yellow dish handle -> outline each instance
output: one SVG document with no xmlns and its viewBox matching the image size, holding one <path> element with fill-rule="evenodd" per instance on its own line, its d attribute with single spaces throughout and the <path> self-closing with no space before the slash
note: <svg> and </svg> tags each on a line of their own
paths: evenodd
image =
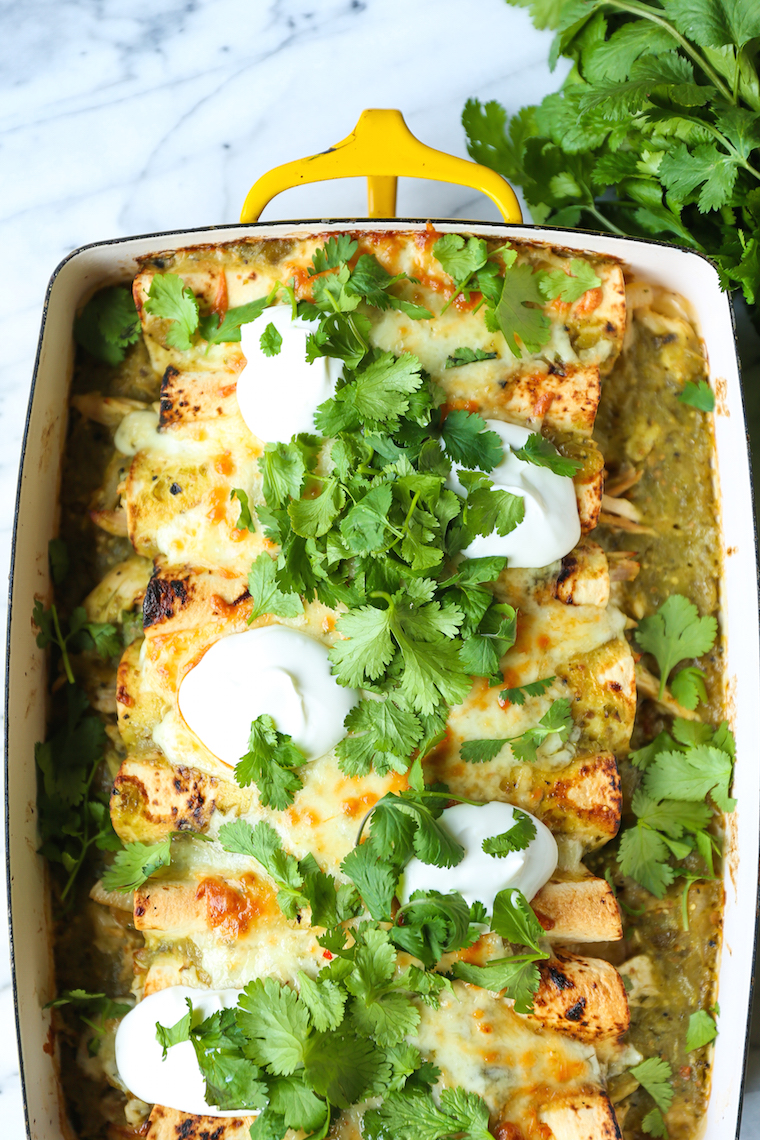
<svg viewBox="0 0 760 1140">
<path fill-rule="evenodd" d="M 507 222 L 522 222 L 520 206 L 510 185 L 494 171 L 479 164 L 438 151 L 423 144 L 409 130 L 400 111 L 389 109 L 369 109 L 363 111 L 353 133 L 325 152 L 276 167 L 260 178 L 248 193 L 240 217 L 242 224 L 256 221 L 271 199 L 283 191 L 299 185 L 338 178 L 366 176 L 368 185 L 368 214 L 370 218 L 395 217 L 397 176 L 414 177 L 464 185 L 481 191 L 493 201 Z"/>
</svg>

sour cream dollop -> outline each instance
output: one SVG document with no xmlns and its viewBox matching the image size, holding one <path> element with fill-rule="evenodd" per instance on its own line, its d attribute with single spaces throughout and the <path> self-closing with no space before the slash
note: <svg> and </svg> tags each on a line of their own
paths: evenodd
<svg viewBox="0 0 760 1140">
<path fill-rule="evenodd" d="M 183 679 L 178 693 L 179 709 L 186 723 L 210 751 L 227 764 L 234 765 L 247 752 L 251 722 L 264 713 L 270 715 L 279 731 L 291 736 L 308 760 L 316 759 L 331 750 L 345 735 L 343 720 L 358 699 L 357 691 L 339 685 L 331 673 L 327 648 L 313 638 L 289 627 L 272 625 L 222 638 L 213 644 Z"/>
<path fill-rule="evenodd" d="M 407 865 L 401 881 L 399 899 L 405 904 L 416 890 L 436 890 L 442 893 L 459 892 L 469 905 L 480 900 L 491 913 L 497 892 L 509 887 L 518 888 L 529 901 L 548 880 L 556 869 L 558 858 L 557 844 L 551 832 L 540 820 L 530 816 L 536 828 L 536 834 L 525 850 L 511 852 L 501 859 L 488 854 L 482 850 L 483 840 L 507 832 L 514 823 L 514 808 L 508 804 L 494 801 L 481 806 L 462 804 L 446 809 L 438 822 L 464 847 L 465 855 L 457 867 L 443 868 L 424 863 L 415 856 Z"/>
<path fill-rule="evenodd" d="M 547 566 L 571 551 L 580 539 L 581 532 L 574 486 L 571 477 L 558 475 L 546 468 L 518 459 L 511 449 L 522 447 L 531 433 L 527 428 L 491 419 L 485 421 L 488 429 L 496 433 L 504 443 L 504 457 L 501 463 L 488 474 L 495 487 L 523 497 L 525 504 L 524 520 L 505 537 L 494 531 L 489 535 L 476 537 L 463 553 L 468 557 L 507 556 L 511 567 L 536 568 Z M 456 475 L 462 465 L 454 464 L 447 485 L 462 496 L 467 494 Z"/>
<path fill-rule="evenodd" d="M 306 361 L 306 338 L 316 330 L 316 324 L 297 317 L 293 320 L 291 306 L 282 304 L 267 308 L 257 319 L 241 327 L 241 348 L 247 362 L 237 379 L 237 399 L 241 414 L 248 428 L 260 439 L 267 441 L 289 441 L 294 434 L 304 432 L 315 433 L 314 414 L 318 406 L 333 395 L 337 378 L 342 368 L 342 362 L 328 357 L 318 357 L 312 364 Z M 273 356 L 266 356 L 260 345 L 261 336 L 271 322 L 283 339 L 279 353 Z"/>
<path fill-rule="evenodd" d="M 159 1104 L 188 1114 L 226 1117 L 258 1114 L 258 1110 L 246 1109 L 223 1110 L 208 1104 L 205 1098 L 205 1084 L 191 1041 L 183 1042 L 168 1049 L 166 1059 L 162 1061 L 162 1049 L 156 1038 L 156 1023 L 168 1028 L 176 1024 L 187 1012 L 186 998 L 191 1000 L 196 1024 L 222 1009 L 236 1006 L 242 990 L 202 990 L 181 986 L 175 986 L 147 996 L 126 1015 L 118 1028 L 115 1040 L 115 1058 L 120 1078 L 132 1094 L 149 1104 Z"/>
</svg>

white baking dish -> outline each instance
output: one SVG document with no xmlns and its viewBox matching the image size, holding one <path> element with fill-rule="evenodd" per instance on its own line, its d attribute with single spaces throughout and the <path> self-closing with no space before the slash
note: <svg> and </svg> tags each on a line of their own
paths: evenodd
<svg viewBox="0 0 760 1140">
<path fill-rule="evenodd" d="M 34 741 L 44 739 L 46 711 L 45 656 L 37 647 L 31 617 L 35 596 L 49 597 L 47 542 L 56 534 L 58 485 L 66 433 L 67 399 L 74 352 L 71 331 L 76 308 L 98 287 L 129 279 L 138 270 L 137 257 L 193 245 L 239 240 L 243 236 L 272 237 L 354 230 L 419 230 L 427 222 L 371 220 L 243 225 L 158 234 L 89 245 L 72 253 L 55 271 L 47 293 L 23 448 L 13 552 L 8 653 L 6 783 L 9 900 L 17 1023 L 29 1140 L 56 1140 L 73 1135 L 65 1119 L 50 1031 L 51 1015 L 41 1008 L 53 995 L 52 942 L 45 869 L 36 849 Z M 708 352 L 711 381 L 716 393 L 717 480 L 722 513 L 722 540 L 725 563 L 722 631 L 726 641 L 727 709 L 737 743 L 736 812 L 729 820 L 725 866 L 725 930 L 719 977 L 721 1011 L 706 1132 L 708 1140 L 725 1140 L 738 1132 L 755 947 L 760 789 L 757 743 L 760 738 L 760 666 L 754 521 L 746 434 L 731 307 L 713 266 L 701 256 L 671 246 L 576 231 L 482 223 L 435 222 L 440 232 L 462 230 L 498 239 L 521 237 L 618 256 L 640 277 L 675 289 L 693 303 Z"/>
</svg>

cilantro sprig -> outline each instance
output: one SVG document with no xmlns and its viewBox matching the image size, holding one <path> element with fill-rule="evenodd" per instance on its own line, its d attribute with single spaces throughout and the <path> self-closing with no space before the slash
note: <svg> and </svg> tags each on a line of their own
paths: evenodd
<svg viewBox="0 0 760 1140">
<path fill-rule="evenodd" d="M 556 734 L 562 742 L 566 741 L 573 727 L 573 722 L 570 710 L 571 704 L 569 698 L 562 698 L 554 701 L 539 721 L 517 737 L 510 738 L 476 739 L 463 742 L 460 749 L 461 758 L 470 763 L 483 763 L 494 759 L 506 744 L 510 744 L 514 756 L 521 761 L 535 762 L 538 757 L 538 748 L 551 736 Z"/>
<path fill-rule="evenodd" d="M 88 1043 L 88 1051 L 91 1056 L 98 1052 L 101 1038 L 105 1035 L 107 1021 L 124 1017 L 133 1008 L 131 1003 L 117 1001 L 103 993 L 90 993 L 82 988 L 64 990 L 53 1000 L 45 1004 L 44 1009 L 57 1009 L 71 1005 L 81 1021 L 92 1029 L 94 1034 Z"/>
<path fill-rule="evenodd" d="M 706 253 L 718 264 L 725 287 L 741 288 L 750 307 L 760 299 L 760 102 L 756 39 L 760 34 L 757 7 L 711 0 L 686 3 L 649 0 L 553 4 L 538 0 L 510 0 L 529 8 L 536 26 L 555 30 L 549 62 L 564 56 L 572 63 L 560 90 L 509 117 L 499 103 L 469 100 L 462 113 L 470 155 L 521 187 L 535 222 L 567 227 L 582 226 L 684 245 Z"/>
<path fill-rule="evenodd" d="M 311 908 L 311 924 L 329 929 L 356 915 L 361 909 L 356 892 L 350 884 L 336 884 L 333 877 L 322 871 L 313 856 L 309 855 L 300 861 L 283 849 L 280 837 L 271 825 L 262 820 L 254 826 L 239 818 L 220 827 L 219 840 L 224 850 L 230 853 L 243 855 L 256 859 L 278 886 L 277 902 L 288 919 L 295 919 L 302 909 Z"/>
<path fill-rule="evenodd" d="M 54 644 L 60 652 L 62 665 L 69 684 L 75 684 L 75 679 L 69 652 L 79 652 L 94 649 L 104 659 L 120 655 L 122 648 L 122 642 L 114 625 L 88 621 L 84 607 L 75 607 L 69 619 L 67 632 L 63 633 L 63 625 L 55 603 L 45 610 L 40 599 L 35 599 L 32 620 L 38 631 L 36 642 L 41 649 Z"/>
<path fill-rule="evenodd" d="M 446 369 L 461 367 L 473 363 L 495 359 L 499 356 L 497 352 L 489 352 L 478 349 L 473 349 L 464 345 L 454 350 L 454 352 L 447 357 L 445 365 Z"/>
<path fill-rule="evenodd" d="M 582 466 L 581 462 L 561 455 L 553 445 L 539 433 L 532 433 L 521 448 L 513 448 L 514 453 L 517 458 L 536 466 L 545 467 L 557 475 L 572 477 Z"/>
<path fill-rule="evenodd" d="M 660 673 L 659 698 L 663 696 L 668 679 L 675 666 L 684 659 L 698 657 L 710 651 L 715 642 L 717 631 L 717 620 L 709 615 L 700 617 L 696 606 L 681 594 L 673 594 L 668 597 L 657 613 L 641 620 L 635 634 L 636 641 L 641 649 L 652 654 L 657 662 Z M 694 708 L 704 689 L 700 689 L 693 679 L 702 673 L 690 665 L 689 680 L 674 678 L 674 683 L 682 698 L 691 702 L 685 707 Z"/>
<path fill-rule="evenodd" d="M 110 365 L 115 366 L 123 361 L 127 348 L 138 340 L 140 333 L 140 320 L 130 290 L 125 286 L 113 286 L 99 291 L 89 300 L 75 320 L 74 335 L 78 343 L 92 355 Z"/>
<path fill-rule="evenodd" d="M 522 707 L 527 697 L 534 697 L 543 695 L 554 682 L 556 678 L 552 676 L 547 678 L 542 678 L 532 682 L 519 686 L 502 690 L 499 695 L 499 700 Z"/>
<path fill-rule="evenodd" d="M 239 786 L 246 787 L 253 783 L 257 787 L 260 803 L 282 811 L 293 803 L 295 793 L 303 786 L 301 778 L 293 769 L 300 767 L 306 762 L 306 757 L 292 741 L 291 737 L 278 731 L 272 717 L 263 713 L 252 722 L 249 740 L 249 750 L 235 767 L 235 778 Z"/>
<path fill-rule="evenodd" d="M 162 867 L 168 866 L 171 860 L 171 834 L 164 839 L 154 844 L 145 844 L 137 841 L 128 844 L 116 854 L 112 865 L 104 872 L 102 880 L 105 890 L 127 891 L 135 891 Z"/>
<path fill-rule="evenodd" d="M 539 351 L 550 339 L 550 322 L 543 310 L 547 300 L 540 287 L 547 275 L 543 271 L 535 272 L 529 264 L 516 264 L 517 252 L 507 245 L 489 252 L 486 240 L 474 237 L 465 238 L 457 234 L 446 234 L 434 244 L 433 254 L 454 283 L 455 291 L 444 307 L 443 312 L 461 295 L 468 300 L 474 291 L 483 295 L 475 310 L 485 303 L 485 325 L 490 332 L 502 332 L 512 353 L 520 358 L 523 347 L 530 352 Z"/>
<path fill-rule="evenodd" d="M 496 858 L 503 858 L 512 852 L 525 850 L 536 835 L 536 827 L 531 817 L 518 809 L 514 809 L 513 816 L 514 821 L 511 827 L 501 834 L 484 839 L 482 843 L 482 850 Z"/>
<path fill-rule="evenodd" d="M 664 1115 L 670 1107 L 674 1094 L 671 1081 L 673 1075 L 670 1064 L 662 1058 L 650 1057 L 631 1069 L 631 1075 L 637 1079 L 642 1087 L 653 1099 L 656 1107 L 650 1110 L 642 1120 L 642 1129 L 654 1137 L 667 1137 Z"/>
</svg>

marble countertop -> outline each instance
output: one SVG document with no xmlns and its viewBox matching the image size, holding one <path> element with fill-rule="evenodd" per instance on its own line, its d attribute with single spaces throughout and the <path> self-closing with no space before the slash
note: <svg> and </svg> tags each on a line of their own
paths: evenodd
<svg viewBox="0 0 760 1140">
<path fill-rule="evenodd" d="M 20 444 L 45 287 L 54 267 L 73 248 L 104 238 L 236 221 L 247 190 L 260 175 L 277 164 L 322 150 L 347 135 L 365 107 L 400 107 L 412 131 L 427 144 L 466 157 L 460 112 L 467 97 L 498 98 L 511 112 L 556 88 L 563 70 L 550 74 L 546 61 L 551 35 L 534 31 L 526 13 L 498 0 L 264 0 L 106 0 L 27 0 L 0 12 L 0 35 L 5 63 L 0 76 L 0 239 L 8 268 L 0 277 L 0 336 L 6 347 L 0 382 L 0 578 L 6 578 Z M 0 931 L 0 1107 L 3 1140 L 22 1140 L 24 1132 L 6 938 Z M 435 183 L 402 180 L 399 188 L 398 215 L 498 220 L 492 203 L 474 192 Z M 263 215 L 264 219 L 360 215 L 367 210 L 361 179 L 288 190 Z M 741 1139 L 760 1140 L 760 1025 L 756 1026 Z M 743 331 L 744 362 L 760 382 L 760 347 L 747 326 Z"/>
</svg>

